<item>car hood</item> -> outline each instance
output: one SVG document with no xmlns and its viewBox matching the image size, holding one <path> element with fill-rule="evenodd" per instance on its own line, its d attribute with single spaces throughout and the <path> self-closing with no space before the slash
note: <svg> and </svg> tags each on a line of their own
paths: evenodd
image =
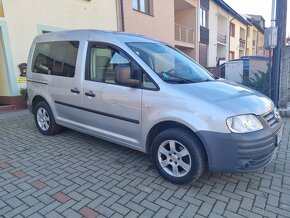
<svg viewBox="0 0 290 218">
<path fill-rule="evenodd" d="M 249 88 L 240 85 L 226 80 L 216 80 L 210 81 L 188 84 L 178 84 L 178 90 L 183 92 L 191 97 L 198 98 L 204 102 L 210 103 L 213 107 L 212 110 L 216 106 L 229 111 L 233 114 L 243 114 L 250 113 L 260 115 L 272 109 L 273 107 L 273 102 L 269 98 L 262 94 Z"/>
</svg>

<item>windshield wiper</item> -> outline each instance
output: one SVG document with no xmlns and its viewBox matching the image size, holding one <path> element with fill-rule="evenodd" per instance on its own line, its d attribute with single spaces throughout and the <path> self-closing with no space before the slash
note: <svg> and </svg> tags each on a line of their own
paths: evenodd
<svg viewBox="0 0 290 218">
<path fill-rule="evenodd" d="M 175 75 L 173 75 L 165 73 L 165 74 L 169 76 L 168 78 L 164 77 L 163 78 L 162 77 L 163 81 L 176 83 L 196 83 L 200 81 L 185 78 Z M 174 78 L 176 79 L 173 79 Z"/>
</svg>

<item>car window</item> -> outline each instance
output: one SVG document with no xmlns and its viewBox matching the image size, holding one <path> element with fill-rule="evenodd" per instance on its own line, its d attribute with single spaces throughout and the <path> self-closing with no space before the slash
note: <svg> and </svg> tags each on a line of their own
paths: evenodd
<svg viewBox="0 0 290 218">
<path fill-rule="evenodd" d="M 79 45 L 79 41 L 59 41 L 57 42 L 53 42 L 37 43 L 35 49 L 33 58 L 32 71 L 34 73 L 46 74 L 58 76 L 69 77 L 74 77 L 75 73 L 76 63 Z"/>
<path fill-rule="evenodd" d="M 117 66 L 122 65 L 130 65 L 131 69 L 131 78 L 140 80 L 140 67 L 134 62 L 129 59 L 126 55 L 114 48 L 107 46 L 100 45 L 96 44 L 92 44 L 90 48 L 89 55 L 89 75 L 87 79 L 92 81 L 103 82 L 111 84 L 116 84 L 115 79 L 115 75 Z"/>
<path fill-rule="evenodd" d="M 166 82 L 171 83 L 192 83 L 210 81 L 214 80 L 206 70 L 182 53 L 176 49 L 161 43 L 153 42 L 129 42 L 125 44 L 127 44 L 131 50 L 141 58 L 160 78 Z"/>
</svg>

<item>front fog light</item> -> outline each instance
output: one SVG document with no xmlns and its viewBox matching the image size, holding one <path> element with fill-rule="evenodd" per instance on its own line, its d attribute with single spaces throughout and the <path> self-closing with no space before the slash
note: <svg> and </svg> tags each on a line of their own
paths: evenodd
<svg viewBox="0 0 290 218">
<path fill-rule="evenodd" d="M 263 127 L 259 120 L 253 115 L 240 115 L 236 116 L 230 117 L 226 120 L 227 125 L 231 132 L 238 133 L 245 133 L 254 132 L 263 129 Z"/>
</svg>

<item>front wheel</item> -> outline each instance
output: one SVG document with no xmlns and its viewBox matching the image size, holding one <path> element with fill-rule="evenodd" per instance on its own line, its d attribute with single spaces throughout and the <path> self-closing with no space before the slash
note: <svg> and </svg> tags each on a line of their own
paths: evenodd
<svg viewBox="0 0 290 218">
<path fill-rule="evenodd" d="M 155 166 L 161 175 L 170 181 L 174 183 L 181 184 L 185 184 L 196 180 L 203 174 L 206 169 L 207 165 L 207 161 L 205 152 L 202 144 L 198 138 L 194 134 L 188 130 L 183 129 L 179 128 L 173 128 L 164 131 L 157 135 L 153 141 L 151 155 Z"/>
<path fill-rule="evenodd" d="M 47 135 L 53 135 L 60 131 L 61 127 L 55 123 L 55 121 L 51 110 L 49 106 L 46 102 L 42 101 L 42 102 L 37 103 L 35 107 L 35 112 L 34 116 L 36 125 L 38 129 L 42 134 Z"/>
</svg>

